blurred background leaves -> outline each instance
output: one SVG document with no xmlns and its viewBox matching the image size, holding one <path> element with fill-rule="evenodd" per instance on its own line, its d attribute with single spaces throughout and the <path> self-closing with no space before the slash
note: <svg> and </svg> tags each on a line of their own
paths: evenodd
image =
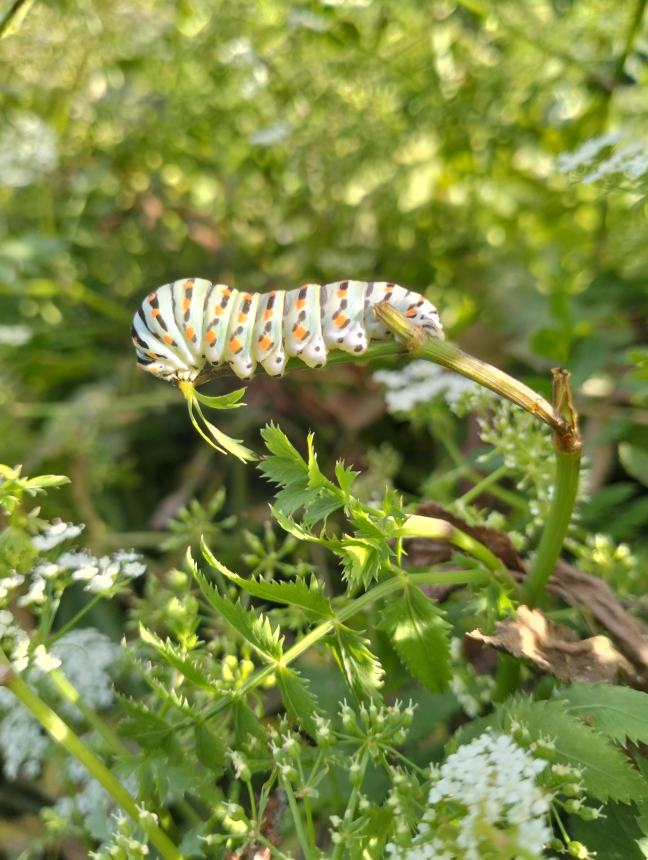
<svg viewBox="0 0 648 860">
<path fill-rule="evenodd" d="M 156 530 L 196 493 L 207 500 L 218 486 L 229 484 L 228 513 L 265 517 L 267 494 L 250 469 L 203 453 L 176 391 L 136 371 L 129 338 L 129 319 L 145 292 L 169 280 L 194 274 L 250 290 L 294 287 L 307 280 L 391 279 L 426 293 L 439 307 L 448 332 L 476 353 L 542 386 L 553 363 L 571 367 L 585 417 L 594 486 L 635 480 L 633 493 L 644 493 L 648 436 L 645 379 L 648 242 L 645 172 L 647 48 L 643 0 L 621 4 L 612 0 L 486 0 L 269 2 L 86 0 L 72 2 L 37 2 L 0 43 L 0 434 L 3 460 L 74 477 L 61 515 L 87 522 L 89 542 L 157 547 Z M 415 491 L 422 475 L 407 453 L 425 443 L 432 469 L 438 449 L 385 417 L 378 390 L 364 369 L 351 366 L 251 383 L 248 408 L 230 419 L 226 430 L 256 445 L 258 425 L 273 416 L 296 437 L 316 426 L 321 449 L 366 467 L 367 451 L 389 441 L 405 455 L 397 485 Z M 13 7 L 3 0 L 0 18 Z"/>
</svg>

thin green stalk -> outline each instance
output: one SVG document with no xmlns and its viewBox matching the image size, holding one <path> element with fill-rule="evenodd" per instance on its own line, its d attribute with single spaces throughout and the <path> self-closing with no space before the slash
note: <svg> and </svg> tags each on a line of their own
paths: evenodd
<svg viewBox="0 0 648 860">
<path fill-rule="evenodd" d="M 521 662 L 507 653 L 499 653 L 498 658 L 495 685 L 492 698 L 496 702 L 502 702 L 516 691 L 519 687 L 521 670 Z"/>
<path fill-rule="evenodd" d="M 83 618 L 99 601 L 103 599 L 104 595 L 100 594 L 95 594 L 75 615 L 58 630 L 47 639 L 47 647 L 49 648 L 69 631 L 77 627 L 79 623 Z M 158 541 L 159 544 L 159 536 Z"/>
<path fill-rule="evenodd" d="M 96 779 L 113 799 L 143 830 L 165 860 L 182 860 L 182 856 L 166 834 L 147 816 L 142 818 L 134 800 L 128 792 L 115 777 L 66 723 L 18 676 L 13 674 L 6 656 L 0 652 L 0 662 L 4 664 L 4 684 L 41 725 L 54 740 L 66 749 L 68 753 L 82 763 L 94 779 Z"/>
<path fill-rule="evenodd" d="M 116 756 L 129 756 L 129 750 L 102 719 L 97 715 L 93 709 L 86 706 L 80 694 L 60 669 L 54 669 L 48 674 L 53 683 L 63 697 L 73 704 L 80 712 L 86 721 L 103 739 Z"/>
<path fill-rule="evenodd" d="M 463 504 L 468 504 L 487 490 L 495 488 L 492 486 L 508 473 L 508 467 L 503 465 L 484 477 L 469 490 L 460 497 L 457 501 Z"/>
<path fill-rule="evenodd" d="M 286 795 L 291 811 L 297 835 L 305 860 L 309 860 L 312 856 L 306 834 L 304 830 L 299 810 L 294 792 L 292 786 L 288 780 L 280 780 L 280 781 Z"/>
<path fill-rule="evenodd" d="M 555 568 L 571 519 L 577 495 L 580 470 L 580 451 L 564 452 L 556 449 L 556 478 L 552 503 L 532 566 L 525 583 L 525 587 L 529 605 L 534 606 L 540 603 L 547 583 Z"/>
<path fill-rule="evenodd" d="M 369 761 L 369 755 L 366 749 L 363 751 L 360 765 L 362 773 L 361 777 L 355 780 L 345 813 L 344 820 L 353 820 L 360 795 L 361 788 Z M 347 846 L 344 842 L 340 841 L 336 845 L 334 850 L 331 856 L 331 860 L 338 860 L 343 856 L 343 852 Z"/>
</svg>

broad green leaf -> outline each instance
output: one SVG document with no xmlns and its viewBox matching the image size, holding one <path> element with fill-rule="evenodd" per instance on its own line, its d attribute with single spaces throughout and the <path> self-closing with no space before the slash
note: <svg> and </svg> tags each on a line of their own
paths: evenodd
<svg viewBox="0 0 648 860">
<path fill-rule="evenodd" d="M 648 743 L 648 694 L 630 688 L 603 684 L 575 684 L 558 692 L 557 698 L 567 703 L 566 711 L 594 725 L 595 728 L 623 746 L 627 739 L 635 743 Z"/>
<path fill-rule="evenodd" d="M 213 555 L 203 540 L 201 546 L 205 560 L 237 586 L 251 595 L 270 602 L 296 606 L 314 614 L 318 617 L 332 617 L 333 613 L 329 602 L 322 593 L 321 588 L 315 578 L 311 579 L 310 587 L 303 581 L 282 582 L 247 579 L 240 576 L 230 570 Z"/>
<path fill-rule="evenodd" d="M 140 624 L 139 629 L 140 636 L 143 641 L 154 648 L 167 663 L 177 670 L 190 682 L 200 687 L 213 691 L 214 687 L 214 681 L 198 667 L 196 660 L 182 654 L 181 650 L 168 639 L 164 641 L 147 629 L 144 625 Z"/>
<path fill-rule="evenodd" d="M 263 659 L 269 662 L 273 662 L 281 657 L 283 641 L 279 628 L 273 629 L 268 619 L 256 610 L 247 610 L 238 603 L 235 603 L 219 594 L 198 569 L 189 551 L 187 557 L 191 571 L 201 591 L 209 603 L 239 634 Z"/>
<path fill-rule="evenodd" d="M 316 725 L 313 716 L 318 713 L 319 709 L 316 701 L 309 689 L 307 683 L 295 670 L 284 667 L 278 667 L 276 675 L 283 703 L 289 716 L 313 738 L 316 734 Z"/>
<path fill-rule="evenodd" d="M 225 768 L 226 748 L 226 744 L 218 733 L 204 722 L 201 722 L 195 725 L 194 729 L 196 748 L 196 755 L 199 761 L 218 776 L 222 774 Z"/>
<path fill-rule="evenodd" d="M 274 518 L 284 531 L 301 541 L 321 542 L 319 538 L 312 534 L 300 524 L 274 506 L 270 506 L 270 510 Z"/>
<path fill-rule="evenodd" d="M 450 625 L 445 621 L 439 607 L 417 587 L 410 586 L 405 594 L 386 603 L 382 616 L 382 626 L 386 631 L 396 652 L 407 670 L 424 686 L 432 692 L 441 692 L 446 689 L 451 677 L 449 638 Z"/>
<path fill-rule="evenodd" d="M 359 698 L 372 697 L 383 684 L 384 671 L 377 657 L 369 648 L 369 640 L 363 637 L 357 632 L 346 627 L 338 626 L 335 631 L 335 644 L 331 643 L 347 685 Z"/>
<path fill-rule="evenodd" d="M 605 737 L 567 711 L 563 702 L 557 700 L 534 702 L 530 700 L 518 698 L 502 708 L 503 727 L 508 728 L 512 720 L 522 723 L 529 731 L 531 740 L 547 737 L 552 738 L 555 744 L 555 759 L 560 762 L 583 769 L 583 780 L 587 793 L 602 802 L 613 800 L 627 803 L 645 798 L 648 794 L 648 785 L 635 770 L 624 754 Z"/>
<path fill-rule="evenodd" d="M 645 486 L 648 486 L 648 449 L 626 442 L 622 442 L 619 446 L 619 458 L 626 472 Z"/>
<path fill-rule="evenodd" d="M 305 525 L 312 525 L 320 521 L 325 521 L 329 515 L 343 506 L 344 502 L 341 497 L 327 488 L 322 487 L 315 491 L 319 494 L 313 499 L 309 498 L 304 501 L 304 513 L 302 518 Z"/>
</svg>

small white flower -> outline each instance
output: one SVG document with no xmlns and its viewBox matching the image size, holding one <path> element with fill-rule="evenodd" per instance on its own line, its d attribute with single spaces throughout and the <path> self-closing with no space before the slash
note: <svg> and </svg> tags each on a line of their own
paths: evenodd
<svg viewBox="0 0 648 860">
<path fill-rule="evenodd" d="M 24 583 L 25 579 L 24 575 L 19 574 L 14 571 L 11 574 L 0 579 L 0 600 L 5 600 L 9 595 L 13 591 Z"/>
<path fill-rule="evenodd" d="M 46 602 L 46 594 L 45 594 L 47 583 L 45 579 L 38 577 L 33 580 L 27 593 L 19 598 L 17 602 L 18 606 L 23 607 L 34 605 L 40 605 Z"/>
<path fill-rule="evenodd" d="M 0 325 L 0 346 L 11 346 L 18 347 L 28 343 L 32 336 L 32 331 L 28 326 L 16 324 L 18 325 Z"/>
<path fill-rule="evenodd" d="M 80 535 L 84 527 L 83 525 L 76 525 L 58 520 L 51 523 L 43 533 L 32 538 L 32 543 L 35 548 L 43 552 L 48 551 L 54 547 L 65 541 Z"/>
<path fill-rule="evenodd" d="M 61 660 L 54 655 L 48 652 L 43 645 L 38 645 L 33 653 L 32 660 L 34 667 L 38 669 L 42 672 L 47 673 L 61 666 Z"/>
</svg>

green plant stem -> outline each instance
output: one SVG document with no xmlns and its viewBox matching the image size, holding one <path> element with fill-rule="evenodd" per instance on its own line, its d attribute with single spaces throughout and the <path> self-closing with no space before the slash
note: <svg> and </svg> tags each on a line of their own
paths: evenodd
<svg viewBox="0 0 648 860">
<path fill-rule="evenodd" d="M 419 515 L 411 515 L 399 530 L 399 537 L 409 538 L 416 537 L 446 541 L 467 552 L 480 561 L 490 570 L 498 574 L 502 572 L 503 566 L 501 560 L 485 546 L 477 540 L 445 520 Z"/>
<path fill-rule="evenodd" d="M 95 594 L 75 615 L 58 630 L 47 639 L 47 645 L 48 649 L 68 632 L 76 627 L 83 618 L 105 596 L 101 594 Z M 158 541 L 159 544 L 159 536 Z"/>
<path fill-rule="evenodd" d="M 547 582 L 552 574 L 560 553 L 571 519 L 577 495 L 580 470 L 580 451 L 563 452 L 556 448 L 556 476 L 553 499 L 536 554 L 525 584 L 525 588 L 529 605 L 534 606 L 541 602 Z"/>
<path fill-rule="evenodd" d="M 487 490 L 493 490 L 498 481 L 507 474 L 509 470 L 507 466 L 503 465 L 484 477 L 469 490 L 460 497 L 457 501 L 463 504 L 468 504 Z"/>
<path fill-rule="evenodd" d="M 295 828 L 304 858 L 304 860 L 309 860 L 313 857 L 306 834 L 304 830 L 299 810 L 293 788 L 289 781 L 281 779 L 281 784 L 286 794 L 295 826 Z"/>
<path fill-rule="evenodd" d="M 507 653 L 499 653 L 498 658 L 495 685 L 492 698 L 494 702 L 502 702 L 516 691 L 519 686 L 521 671 L 521 662 Z"/>
<path fill-rule="evenodd" d="M 56 742 L 65 748 L 67 752 L 83 764 L 94 779 L 96 779 L 113 799 L 143 830 L 165 860 L 182 860 L 182 856 L 166 834 L 148 817 L 142 818 L 134 800 L 131 796 L 115 777 L 66 723 L 18 676 L 13 674 L 6 656 L 0 652 L 0 661 L 4 666 L 4 684 Z"/>
<path fill-rule="evenodd" d="M 427 359 L 451 370 L 455 371 L 517 404 L 546 423 L 557 433 L 564 433 L 568 424 L 548 401 L 523 383 L 501 370 L 472 356 L 450 342 L 429 335 L 422 329 L 414 324 L 390 304 L 383 302 L 375 306 L 375 316 L 390 329 L 396 338 L 404 342 L 410 355 Z"/>
<path fill-rule="evenodd" d="M 61 695 L 76 707 L 90 726 L 100 735 L 115 755 L 122 756 L 129 756 L 129 750 L 102 719 L 96 714 L 94 710 L 86 706 L 80 694 L 60 669 L 55 669 L 50 672 L 49 676 Z"/>
<path fill-rule="evenodd" d="M 361 787 L 365 776 L 369 760 L 369 755 L 366 749 L 362 753 L 360 765 L 362 773 L 361 777 L 354 781 L 352 791 L 347 804 L 347 808 L 343 819 L 352 821 L 355 814 L 357 805 L 359 800 Z M 331 860 L 338 860 L 345 855 L 342 853 L 347 847 L 341 839 L 336 845 L 334 850 L 331 856 Z"/>
</svg>

